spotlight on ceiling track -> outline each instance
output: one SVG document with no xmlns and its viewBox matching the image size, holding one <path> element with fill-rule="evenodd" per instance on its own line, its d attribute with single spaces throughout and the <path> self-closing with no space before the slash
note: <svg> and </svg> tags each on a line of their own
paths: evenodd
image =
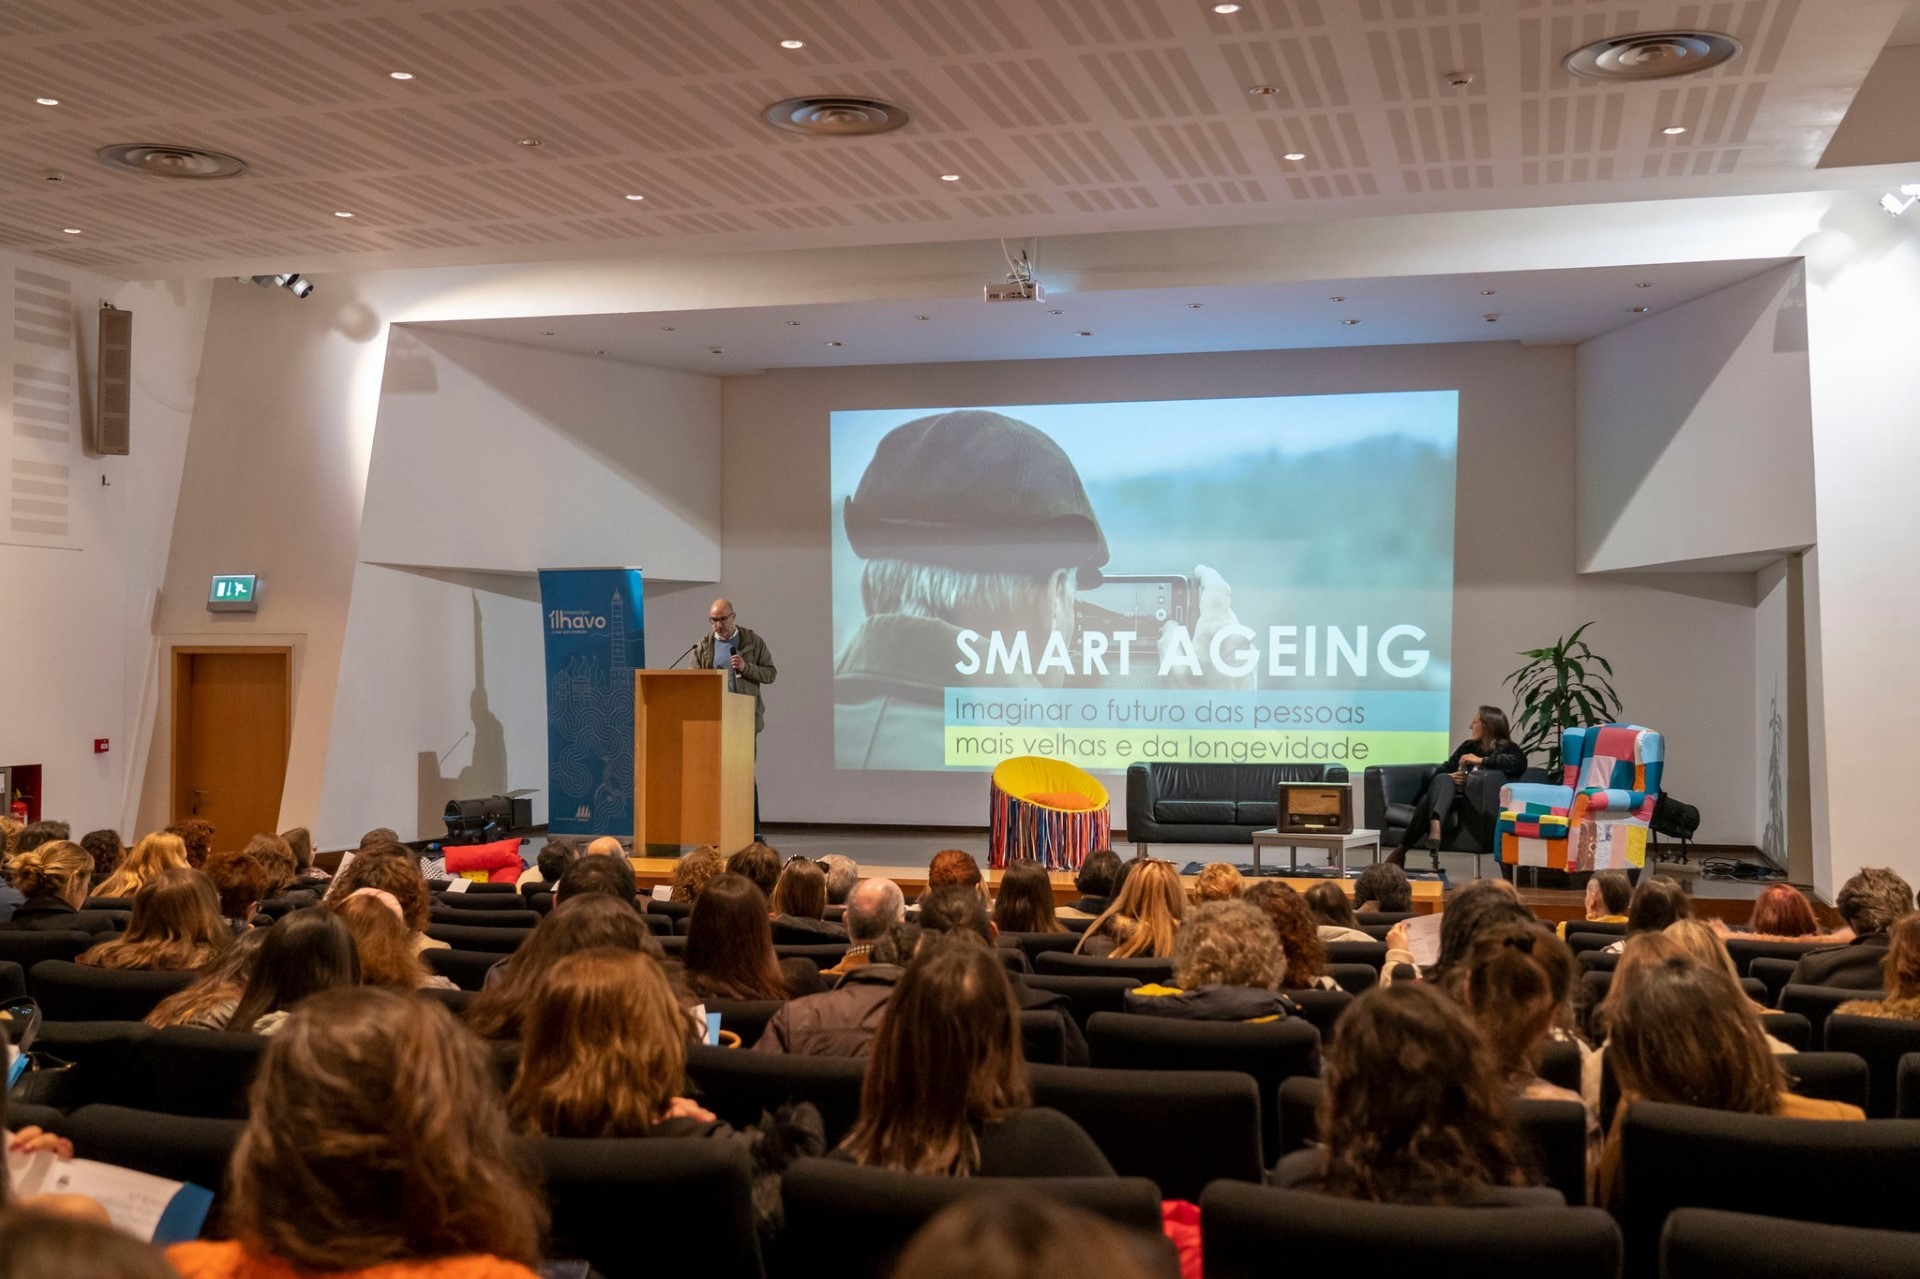
<svg viewBox="0 0 1920 1279">
<path fill-rule="evenodd" d="M 1920 183 L 1910 183 L 1901 185 L 1897 193 L 1891 192 L 1884 194 L 1878 202 L 1880 207 L 1890 215 L 1896 217 L 1900 216 L 1920 201 Z"/>
<path fill-rule="evenodd" d="M 312 294 L 314 287 L 312 282 L 296 273 L 284 273 L 282 274 L 258 275 L 248 277 L 252 283 L 265 288 L 284 288 L 298 298 L 304 299 Z"/>
</svg>

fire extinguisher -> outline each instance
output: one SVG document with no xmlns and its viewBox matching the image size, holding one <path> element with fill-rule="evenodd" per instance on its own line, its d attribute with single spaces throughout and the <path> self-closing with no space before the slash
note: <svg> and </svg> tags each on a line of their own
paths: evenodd
<svg viewBox="0 0 1920 1279">
<path fill-rule="evenodd" d="M 27 821 L 29 811 L 28 806 L 21 796 L 20 792 L 16 790 L 10 805 L 10 811 L 13 818 L 23 823 Z"/>
</svg>

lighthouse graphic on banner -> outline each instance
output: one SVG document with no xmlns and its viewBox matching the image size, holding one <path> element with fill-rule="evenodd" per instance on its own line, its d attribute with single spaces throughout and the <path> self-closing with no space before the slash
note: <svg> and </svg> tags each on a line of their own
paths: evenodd
<svg viewBox="0 0 1920 1279">
<path fill-rule="evenodd" d="M 633 671 L 644 664 L 642 573 L 636 569 L 592 569 L 588 570 L 544 570 L 540 573 L 548 691 L 549 829 L 554 834 L 628 836 L 633 830 Z"/>
</svg>

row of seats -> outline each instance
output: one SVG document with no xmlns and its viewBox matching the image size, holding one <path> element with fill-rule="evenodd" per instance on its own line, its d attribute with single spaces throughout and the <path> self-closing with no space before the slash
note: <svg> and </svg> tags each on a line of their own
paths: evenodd
<svg viewBox="0 0 1920 1279">
<path fill-rule="evenodd" d="M 1260 1186 L 1250 1177 L 1214 1179 L 1197 1189 L 1207 1279 L 1271 1276 L 1278 1257 L 1299 1273 L 1345 1273 L 1358 1257 L 1406 1257 L 1433 1273 L 1550 1273 L 1561 1279 L 1615 1279 L 1621 1273 L 1688 1279 L 1883 1276 L 1913 1269 L 1913 1236 L 1869 1227 L 1871 1222 L 1904 1219 L 1908 1189 L 1920 1167 L 1920 1121 L 1821 1124 L 1643 1103 L 1630 1109 L 1623 1130 L 1624 1197 L 1618 1220 L 1591 1208 L 1488 1210 L 1380 1205 Z M 883 1279 L 906 1239 L 941 1207 L 970 1194 L 1042 1195 L 1092 1211 L 1149 1239 L 1158 1234 L 1162 1198 L 1179 1192 L 1147 1177 L 1027 1180 L 914 1177 L 813 1158 L 797 1161 L 782 1180 L 786 1230 L 763 1251 L 754 1226 L 751 1174 L 744 1152 L 731 1144 L 694 1139 L 546 1139 L 529 1143 L 545 1175 L 553 1216 L 552 1255 L 584 1259 L 609 1279 L 657 1274 L 672 1241 L 632 1229 L 632 1206 L 645 1203 L 650 1219 L 672 1223 L 672 1239 L 696 1241 L 702 1274 L 743 1278 L 816 1272 L 821 1257 L 833 1257 L 835 1276 Z M 182 1118 L 96 1104 L 62 1117 L 21 1108 L 20 1122 L 57 1122 L 82 1156 L 217 1188 L 243 1125 L 239 1120 Z M 1543 1110 L 1529 1121 L 1546 1131 L 1561 1120 Z"/>
</svg>

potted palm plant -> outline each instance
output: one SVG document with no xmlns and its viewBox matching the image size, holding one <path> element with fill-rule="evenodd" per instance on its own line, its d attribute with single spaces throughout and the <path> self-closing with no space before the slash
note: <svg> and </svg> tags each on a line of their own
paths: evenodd
<svg viewBox="0 0 1920 1279">
<path fill-rule="evenodd" d="M 1622 701 L 1609 682 L 1614 672 L 1608 659 L 1592 651 L 1583 638 L 1590 621 L 1548 647 L 1522 652 L 1528 662 L 1505 678 L 1515 697 L 1514 737 L 1531 758 L 1544 751 L 1547 771 L 1557 776 L 1561 767 L 1560 748 L 1561 734 L 1569 728 L 1615 722 L 1622 714 Z"/>
</svg>

